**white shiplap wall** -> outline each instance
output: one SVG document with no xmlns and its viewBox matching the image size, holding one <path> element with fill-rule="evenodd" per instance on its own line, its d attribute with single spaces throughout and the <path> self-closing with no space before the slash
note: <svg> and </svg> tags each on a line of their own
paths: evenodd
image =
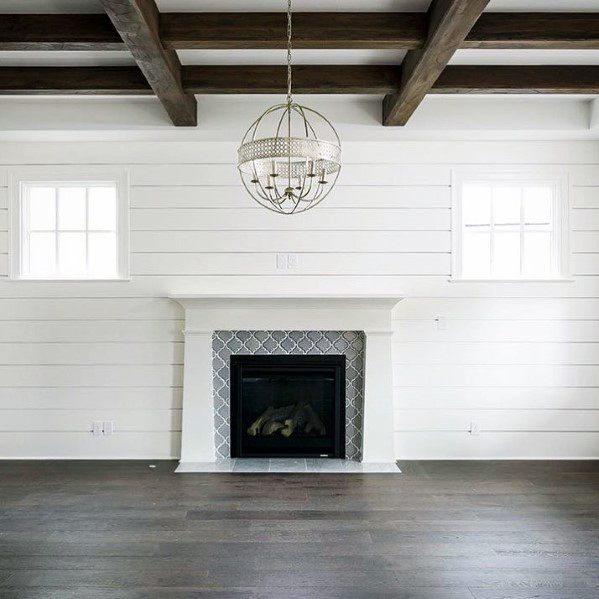
<svg viewBox="0 0 599 599">
<path fill-rule="evenodd" d="M 165 295 L 174 292 L 284 292 L 395 293 L 406 298 L 396 310 L 394 355 L 396 454 L 403 458 L 599 457 L 599 142 L 375 142 L 345 144 L 345 167 L 337 191 L 318 210 L 286 219 L 251 205 L 239 186 L 233 163 L 235 145 L 227 143 L 48 142 L 0 144 L 0 274 L 7 275 L 7 173 L 12 166 L 114 164 L 128 167 L 131 181 L 131 282 L 44 283 L 0 281 L 0 457 L 175 457 L 179 451 L 182 367 L 182 312 Z M 476 165 L 540 165 L 568 172 L 571 195 L 572 283 L 450 283 L 450 183 L 452 166 Z M 297 270 L 277 272 L 275 252 L 295 252 L 300 256 Z M 115 420 L 116 435 L 96 438 L 90 434 L 92 420 Z M 478 437 L 467 433 L 472 421 L 483 429 Z M 437 317 L 446 318 L 446 329 L 437 330 Z"/>
</svg>

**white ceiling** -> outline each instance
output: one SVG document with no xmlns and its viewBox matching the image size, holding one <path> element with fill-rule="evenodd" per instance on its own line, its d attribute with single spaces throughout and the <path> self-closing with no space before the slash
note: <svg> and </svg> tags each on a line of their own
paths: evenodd
<svg viewBox="0 0 599 599">
<path fill-rule="evenodd" d="M 423 12 L 429 7 L 430 0 L 343 0 L 294 0 L 294 10 L 301 11 L 410 11 Z M 160 10 L 166 12 L 188 12 L 198 11 L 215 12 L 284 11 L 286 7 L 286 0 L 156 0 Z M 88 13 L 103 12 L 99 0 L 0 0 L 0 9 L 1 13 Z M 599 10 L 599 0 L 491 0 L 487 9 L 489 11 L 509 11 L 532 12 L 536 11 L 573 12 L 594 12 Z"/>
<path fill-rule="evenodd" d="M 295 49 L 293 53 L 293 63 L 299 64 L 400 64 L 406 54 L 406 50 L 327 50 Z M 178 50 L 178 54 L 182 64 L 197 65 L 260 64 L 286 64 L 286 50 Z"/>
<path fill-rule="evenodd" d="M 464 49 L 456 51 L 449 64 L 460 65 L 577 65 L 599 65 L 599 50 L 529 50 Z"/>
</svg>

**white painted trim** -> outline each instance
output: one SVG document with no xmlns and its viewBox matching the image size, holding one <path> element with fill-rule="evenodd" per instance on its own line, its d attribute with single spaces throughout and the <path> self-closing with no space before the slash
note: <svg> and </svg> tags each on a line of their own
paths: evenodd
<svg viewBox="0 0 599 599">
<path fill-rule="evenodd" d="M 129 215 L 130 211 L 129 192 L 129 173 L 127 169 L 101 166 L 66 166 L 62 165 L 54 166 L 43 165 L 16 168 L 8 170 L 8 187 L 9 197 L 8 202 L 9 224 L 9 274 L 8 281 L 27 282 L 85 282 L 130 281 L 130 234 Z M 117 189 L 117 254 L 118 278 L 49 278 L 45 279 L 21 277 L 22 243 L 22 187 L 24 183 L 35 182 L 44 182 L 57 184 L 63 182 L 115 182 Z"/>
<path fill-rule="evenodd" d="M 571 259 L 569 215 L 570 211 L 570 189 L 568 173 L 563 167 L 553 168 L 546 167 L 522 169 L 509 166 L 486 166 L 478 168 L 451 168 L 451 275 L 448 282 L 572 282 L 570 264 Z M 555 186 L 553 213 L 554 217 L 553 252 L 554 268 L 558 274 L 554 277 L 530 278 L 532 277 L 497 278 L 493 277 L 469 278 L 462 278 L 462 184 L 468 180 L 493 181 L 551 181 Z"/>
</svg>

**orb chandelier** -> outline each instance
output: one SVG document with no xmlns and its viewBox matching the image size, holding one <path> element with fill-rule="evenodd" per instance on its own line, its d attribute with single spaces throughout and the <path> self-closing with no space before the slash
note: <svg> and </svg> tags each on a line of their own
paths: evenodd
<svg viewBox="0 0 599 599">
<path fill-rule="evenodd" d="M 303 212 L 319 204 L 330 192 L 338 179 L 341 163 L 341 150 L 339 137 L 330 121 L 316 111 L 293 101 L 292 96 L 292 0 L 288 0 L 287 13 L 287 93 L 286 102 L 269 107 L 248 129 L 238 150 L 238 167 L 244 186 L 251 196 L 262 206 L 278 213 L 293 214 Z"/>
</svg>

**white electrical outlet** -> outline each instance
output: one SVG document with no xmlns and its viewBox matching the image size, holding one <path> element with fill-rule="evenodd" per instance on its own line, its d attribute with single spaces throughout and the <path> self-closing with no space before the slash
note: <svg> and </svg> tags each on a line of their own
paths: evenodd
<svg viewBox="0 0 599 599">
<path fill-rule="evenodd" d="M 282 253 L 278 253 L 277 255 L 276 253 L 276 268 L 279 270 L 286 270 L 287 268 L 287 254 Z"/>
<path fill-rule="evenodd" d="M 102 422 L 98 421 L 94 421 L 93 423 L 92 421 L 92 434 L 95 436 L 101 436 L 103 433 L 103 429 Z"/>
<path fill-rule="evenodd" d="M 480 426 L 478 422 L 471 422 L 469 431 L 471 435 L 479 435 L 480 433 Z"/>
<path fill-rule="evenodd" d="M 277 270 L 286 270 L 293 269 L 297 268 L 298 262 L 298 258 L 297 254 L 285 253 L 276 253 L 276 266 Z"/>
<path fill-rule="evenodd" d="M 114 421 L 104 421 L 103 424 L 103 429 L 104 435 L 112 435 L 114 432 Z"/>
</svg>

